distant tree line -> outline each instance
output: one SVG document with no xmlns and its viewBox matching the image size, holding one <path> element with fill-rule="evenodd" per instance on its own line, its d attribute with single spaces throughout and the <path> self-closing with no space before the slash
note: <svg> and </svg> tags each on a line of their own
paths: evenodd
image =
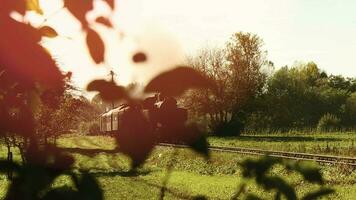
<svg viewBox="0 0 356 200">
<path fill-rule="evenodd" d="M 356 78 L 349 78 L 338 75 L 329 75 L 312 62 L 304 63 L 297 63 L 290 67 L 285 66 L 275 71 L 273 63 L 267 59 L 267 52 L 263 50 L 263 41 L 256 35 L 249 33 L 238 32 L 231 37 L 225 48 L 204 48 L 196 55 L 187 58 L 187 63 L 205 74 L 215 81 L 218 86 L 216 90 L 200 90 L 188 92 L 181 102 L 188 108 L 193 119 L 202 122 L 213 134 L 237 135 L 243 130 L 252 131 L 260 130 L 267 131 L 285 131 L 293 129 L 317 129 L 321 131 L 344 129 L 351 129 L 356 127 Z"/>
</svg>

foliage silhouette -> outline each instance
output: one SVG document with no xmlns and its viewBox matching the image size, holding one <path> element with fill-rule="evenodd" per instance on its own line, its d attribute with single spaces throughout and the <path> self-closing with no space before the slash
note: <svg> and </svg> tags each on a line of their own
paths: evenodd
<svg viewBox="0 0 356 200">
<path fill-rule="evenodd" d="M 103 192 L 95 178 L 87 172 L 76 174 L 70 170 L 75 159 L 54 145 L 40 143 L 40 139 L 36 133 L 36 121 L 35 114 L 41 105 L 39 102 L 56 107 L 60 102 L 53 98 L 54 94 L 63 94 L 65 89 L 65 76 L 61 73 L 51 55 L 39 44 L 43 36 L 55 37 L 59 34 L 49 26 L 35 27 L 23 21 L 17 21 L 10 17 L 11 11 L 16 11 L 20 14 L 25 15 L 26 11 L 36 11 L 39 15 L 43 13 L 38 0 L 0 0 L 0 30 L 2 37 L 0 44 L 0 136 L 14 136 L 24 138 L 24 156 L 26 161 L 21 165 L 10 160 L 0 161 L 0 172 L 14 172 L 5 199 L 93 199 L 98 200 L 103 199 Z M 142 106 L 144 99 L 133 99 L 130 95 L 130 91 L 123 87 L 104 80 L 95 80 L 88 85 L 88 91 L 98 91 L 104 100 L 126 100 L 127 104 L 125 112 L 122 117 L 120 134 L 116 134 L 117 144 L 117 149 L 131 158 L 133 170 L 143 164 L 150 152 L 157 143 L 162 141 L 179 142 L 190 145 L 192 149 L 208 158 L 209 153 L 205 136 L 194 124 L 190 125 L 185 124 L 187 112 L 178 109 L 177 115 L 171 115 L 176 103 L 171 96 L 178 96 L 193 88 L 199 88 L 216 90 L 216 85 L 212 80 L 201 73 L 189 67 L 180 66 L 170 71 L 165 72 L 154 78 L 145 88 L 146 93 L 158 92 L 162 93 L 167 101 L 163 106 L 160 120 L 162 127 L 158 132 L 151 123 L 151 119 L 143 112 Z M 99 64 L 105 61 L 105 45 L 99 34 L 92 28 L 86 18 L 87 13 L 93 9 L 93 0 L 78 1 L 72 0 L 64 0 L 64 7 L 81 23 L 83 30 L 87 32 L 86 39 L 89 52 L 95 63 Z M 246 160 L 243 164 L 245 170 L 244 175 L 248 178 L 255 178 L 257 183 L 268 189 L 278 189 L 278 196 L 282 194 L 292 200 L 295 196 L 294 189 L 279 177 L 271 177 L 265 174 L 274 164 L 283 162 L 274 160 L 263 159 L 259 161 Z M 322 183 L 321 177 L 316 171 L 288 164 L 289 168 L 297 171 L 308 177 L 307 181 Z M 61 175 L 68 175 L 72 180 L 74 187 L 51 188 L 52 182 Z M 328 193 L 332 190 L 320 190 L 304 198 L 311 199 Z M 169 172 L 163 184 L 160 196 L 163 200 L 169 176 Z M 134 62 L 142 62 L 147 59 L 143 54 L 137 53 Z M 99 18 L 96 22 L 111 27 L 108 21 Z M 111 9 L 115 9 L 114 0 L 105 0 Z M 202 196 L 197 196 L 192 199 L 207 199 Z M 249 194 L 248 198 L 255 198 Z M 230 55 L 235 59 L 236 55 Z"/>
<path fill-rule="evenodd" d="M 246 179 L 253 179 L 256 183 L 264 189 L 268 191 L 275 191 L 275 199 L 281 199 L 281 195 L 282 196 L 289 200 L 304 199 L 317 199 L 322 196 L 329 195 L 335 191 L 332 189 L 323 187 L 324 181 L 321 174 L 320 170 L 312 166 L 302 163 L 286 161 L 279 159 L 271 158 L 266 156 L 258 160 L 247 159 L 241 163 L 243 171 L 243 177 Z M 285 169 L 299 173 L 303 177 L 305 181 L 319 185 L 321 187 L 316 191 L 307 193 L 304 197 L 298 198 L 295 190 L 292 184 L 289 184 L 283 177 L 269 174 L 269 172 L 275 165 L 282 165 Z M 246 184 L 242 184 L 238 189 L 236 193 L 233 197 L 234 200 L 240 197 L 245 191 L 247 186 Z M 244 194 L 246 199 L 264 199 L 252 194 L 246 193 Z"/>
</svg>

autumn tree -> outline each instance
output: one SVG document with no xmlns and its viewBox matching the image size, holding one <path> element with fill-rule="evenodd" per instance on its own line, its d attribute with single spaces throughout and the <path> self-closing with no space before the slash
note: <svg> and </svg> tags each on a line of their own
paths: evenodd
<svg viewBox="0 0 356 200">
<path fill-rule="evenodd" d="M 205 74 L 213 80 L 217 86 L 216 90 L 209 90 L 195 91 L 190 93 L 186 96 L 185 105 L 195 112 L 196 114 L 206 118 L 209 122 L 209 126 L 212 131 L 218 134 L 238 134 L 243 126 L 242 115 L 244 108 L 250 100 L 261 94 L 264 86 L 267 75 L 263 70 L 273 65 L 266 58 L 266 52 L 262 50 L 263 41 L 256 35 L 240 32 L 233 35 L 227 45 L 224 49 L 205 48 L 200 51 L 197 56 L 188 58 L 188 63 L 196 69 Z"/>
<path fill-rule="evenodd" d="M 229 69 L 231 70 L 232 76 L 231 83 L 232 81 L 232 89 L 230 95 L 226 98 L 230 98 L 234 105 L 232 109 L 233 119 L 243 107 L 251 98 L 255 97 L 261 93 L 266 81 L 266 73 L 263 71 L 273 66 L 273 63 L 267 60 L 267 52 L 262 49 L 263 45 L 263 40 L 256 35 L 251 33 L 238 32 L 233 35 L 230 40 L 227 44 L 227 60 Z"/>
</svg>

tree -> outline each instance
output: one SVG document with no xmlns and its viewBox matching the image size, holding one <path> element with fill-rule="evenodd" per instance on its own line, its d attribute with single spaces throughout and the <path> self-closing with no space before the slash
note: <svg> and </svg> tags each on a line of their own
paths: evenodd
<svg viewBox="0 0 356 200">
<path fill-rule="evenodd" d="M 262 71 L 273 64 L 266 59 L 266 52 L 262 50 L 262 40 L 256 35 L 239 32 L 232 36 L 225 49 L 212 49 L 206 48 L 201 50 L 197 56 L 188 59 L 189 64 L 211 78 L 215 82 L 217 86 L 216 90 L 208 90 L 191 92 L 188 99 L 185 102 L 187 107 L 195 111 L 201 116 L 207 115 L 210 127 L 215 133 L 222 134 L 238 134 L 242 127 L 242 114 L 248 103 L 262 93 L 265 83 L 267 74 Z"/>
<path fill-rule="evenodd" d="M 227 67 L 226 58 L 226 53 L 224 49 L 212 48 L 205 48 L 200 50 L 196 57 L 188 57 L 187 61 L 189 65 L 201 72 L 215 82 L 216 86 L 215 90 L 199 90 L 191 91 L 182 99 L 184 106 L 190 109 L 191 115 L 195 115 L 195 119 L 199 118 L 208 119 L 209 123 L 208 125 L 210 129 L 212 129 L 219 124 L 228 122 L 232 107 L 231 102 L 226 101 L 227 89 L 231 87 L 230 82 L 231 73 Z"/>
<path fill-rule="evenodd" d="M 261 93 L 266 81 L 266 74 L 262 72 L 266 68 L 271 66 L 273 64 L 266 59 L 267 52 L 262 50 L 263 42 L 261 38 L 254 34 L 248 33 L 238 32 L 233 35 L 230 40 L 227 44 L 227 56 L 228 66 L 232 73 L 232 85 L 233 89 L 229 97 L 233 100 L 234 104 L 234 108 L 233 115 L 237 114 L 240 109 L 252 98 L 255 97 Z"/>
</svg>

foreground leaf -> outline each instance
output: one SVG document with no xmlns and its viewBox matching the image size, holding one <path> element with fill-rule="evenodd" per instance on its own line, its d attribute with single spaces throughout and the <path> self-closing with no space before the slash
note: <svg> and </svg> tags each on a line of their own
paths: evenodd
<svg viewBox="0 0 356 200">
<path fill-rule="evenodd" d="M 104 0 L 106 3 L 107 1 L 107 3 L 113 11 L 115 8 L 115 0 Z"/>
<path fill-rule="evenodd" d="M 80 21 L 82 25 L 85 29 L 88 28 L 88 24 L 86 18 L 85 19 L 87 12 L 88 12 L 93 9 L 93 0 L 64 0 L 64 5 L 73 15 L 75 17 Z"/>
<path fill-rule="evenodd" d="M 121 117 L 121 121 L 119 125 L 121 131 L 115 135 L 118 137 L 116 137 L 119 150 L 130 157 L 132 161 L 132 168 L 134 169 L 142 164 L 146 159 L 152 150 L 155 144 L 155 135 L 152 129 L 148 120 L 144 115 L 141 110 L 133 105 L 132 105 L 126 110 L 125 110 Z"/>
<path fill-rule="evenodd" d="M 113 26 L 110 20 L 109 19 L 102 16 L 97 18 L 96 18 L 95 22 L 96 20 L 96 22 L 104 25 L 110 28 L 114 27 Z"/>
<path fill-rule="evenodd" d="M 124 87 L 120 86 L 118 86 L 114 83 L 110 81 L 102 80 L 95 80 L 88 84 L 87 89 L 89 91 L 98 91 L 100 95 L 101 98 L 106 101 L 118 100 L 127 99 L 128 97 L 126 93 L 126 89 Z"/>
<path fill-rule="evenodd" d="M 142 52 L 137 52 L 139 53 L 134 54 L 133 58 L 132 58 L 135 63 L 138 63 L 147 61 L 147 57 L 146 54 Z"/>
<path fill-rule="evenodd" d="M 302 199 L 303 200 L 313 200 L 318 199 L 323 196 L 331 194 L 335 192 L 335 190 L 326 188 L 326 189 L 325 188 L 318 190 L 319 191 L 309 193 L 305 195 Z"/>
<path fill-rule="evenodd" d="M 105 48 L 104 43 L 99 34 L 95 31 L 91 29 L 89 29 L 87 33 L 87 35 L 86 40 L 89 51 L 90 54 L 94 61 L 98 64 L 104 61 Z"/>
<path fill-rule="evenodd" d="M 36 82 L 40 82 L 50 87 L 61 87 L 63 84 L 63 76 L 51 56 L 45 49 L 38 44 L 42 37 L 40 31 L 34 28 L 29 25 L 18 22 L 9 17 L 5 17 L 1 15 L 0 18 L 0 30 L 2 39 L 0 41 L 0 59 L 1 67 L 8 73 L 14 76 L 20 82 L 29 87 L 33 86 Z"/>
<path fill-rule="evenodd" d="M 197 71 L 192 68 L 188 67 L 178 67 L 174 69 L 167 72 L 162 73 L 149 82 L 145 89 L 145 92 L 160 92 L 167 96 L 178 96 L 182 94 L 187 90 L 193 88 L 215 88 L 214 82 Z"/>
<path fill-rule="evenodd" d="M 44 26 L 39 29 L 42 35 L 46 37 L 53 38 L 58 36 L 58 34 L 52 27 L 48 26 Z"/>
</svg>

